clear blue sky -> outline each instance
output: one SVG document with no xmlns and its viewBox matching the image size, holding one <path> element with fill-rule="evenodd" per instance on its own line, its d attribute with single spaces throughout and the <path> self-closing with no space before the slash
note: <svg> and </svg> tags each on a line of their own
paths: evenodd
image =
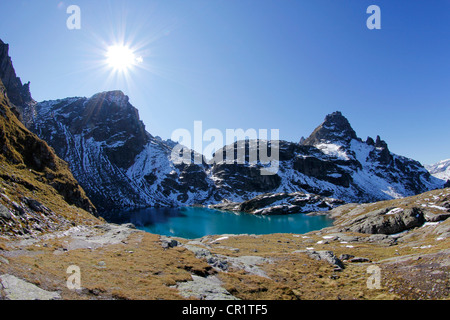
<svg viewBox="0 0 450 320">
<path fill-rule="evenodd" d="M 303 136 L 308 136 L 327 114 L 340 109 L 361 138 L 381 136 L 395 153 L 416 159 L 427 165 L 450 157 L 450 0 L 444 0 L 282 0 L 224 0 L 104 1 L 1 0 L 0 39 L 10 44 L 10 52 L 17 72 L 24 82 L 31 81 L 32 96 L 38 101 L 75 96 L 91 96 L 100 91 L 120 89 L 130 96 L 131 103 L 137 108 L 149 132 L 167 139 L 178 127 L 193 130 L 194 120 L 202 120 L 205 129 L 216 128 L 224 131 L 228 128 L 280 129 L 281 139 L 297 141 Z M 128 79 L 110 76 L 110 70 L 101 67 L 106 47 L 123 38 L 144 60 L 141 66 L 130 71 Z M 367 7 L 376 3 L 381 9 L 381 30 L 370 30 L 366 27 Z M 81 7 L 81 30 L 68 30 L 66 8 L 73 3 Z"/>
</svg>

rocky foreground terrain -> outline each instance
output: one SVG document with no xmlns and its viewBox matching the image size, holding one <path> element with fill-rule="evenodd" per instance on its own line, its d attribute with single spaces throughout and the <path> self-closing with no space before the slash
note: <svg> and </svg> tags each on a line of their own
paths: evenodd
<svg viewBox="0 0 450 320">
<path fill-rule="evenodd" d="M 336 220 L 334 226 L 305 234 L 237 235 L 217 235 L 194 239 L 167 238 L 137 230 L 131 225 L 112 225 L 99 221 L 94 225 L 78 225 L 63 231 L 44 233 L 40 235 L 15 237 L 0 236 L 0 296 L 5 299 L 142 299 L 160 300 L 195 299 L 245 300 L 250 299 L 302 300 L 319 299 L 448 299 L 450 291 L 450 202 L 450 189 L 442 189 L 407 198 L 367 204 L 347 204 L 322 214 L 328 214 Z M 74 265 L 79 267 L 81 284 L 80 289 L 68 290 L 68 268 Z"/>
</svg>

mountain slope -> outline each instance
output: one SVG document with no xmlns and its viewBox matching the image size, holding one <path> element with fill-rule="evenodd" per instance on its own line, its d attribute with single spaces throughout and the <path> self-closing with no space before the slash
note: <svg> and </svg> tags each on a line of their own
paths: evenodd
<svg viewBox="0 0 450 320">
<path fill-rule="evenodd" d="M 4 235 L 23 234 L 64 229 L 78 223 L 88 223 L 98 221 L 90 214 L 96 214 L 96 210 L 68 169 L 67 164 L 55 155 L 54 151 L 43 141 L 27 129 L 17 118 L 11 110 L 13 106 L 7 96 L 8 92 L 0 80 L 0 216 L 0 233 Z"/>
<path fill-rule="evenodd" d="M 349 202 L 368 202 L 410 196 L 434 189 L 443 187 L 444 182 L 432 176 L 419 162 L 391 153 L 386 142 L 379 137 L 375 140 L 368 138 L 365 142 L 358 138 L 347 119 L 339 111 L 327 116 L 322 124 L 306 139 L 300 144 L 283 141 L 279 141 L 279 168 L 275 175 L 261 175 L 262 164 L 250 164 L 248 157 L 249 141 L 228 146 L 218 152 L 213 163 L 178 165 L 171 160 L 171 154 L 174 143 L 156 138 L 146 131 L 137 111 L 121 91 L 98 93 L 90 98 L 68 98 L 60 100 L 42 102 L 27 109 L 28 118 L 27 127 L 45 140 L 50 142 L 57 154 L 68 162 L 74 175 L 98 208 L 102 211 L 150 206 L 174 206 L 198 204 L 214 204 L 225 199 L 235 202 L 245 201 L 264 193 L 287 193 L 302 192 L 340 199 Z M 229 147 L 237 154 L 239 148 L 245 148 L 248 160 L 244 163 L 227 164 L 225 150 Z M 256 141 L 261 145 L 265 141 Z"/>
<path fill-rule="evenodd" d="M 365 142 L 358 138 L 346 118 L 339 111 L 327 116 L 322 124 L 316 128 L 312 134 L 300 144 L 283 141 L 279 142 L 279 169 L 277 174 L 272 176 L 262 176 L 258 174 L 261 165 L 253 165 L 248 162 L 231 166 L 225 163 L 225 157 L 213 165 L 211 171 L 221 197 L 240 202 L 253 198 L 258 194 L 266 192 L 275 193 L 284 193 L 300 192 L 318 194 L 323 196 L 336 198 L 349 202 L 370 202 L 414 195 L 430 190 L 443 187 L 443 181 L 431 176 L 428 172 L 419 162 L 391 153 L 386 143 L 378 137 L 375 141 L 369 137 Z M 249 149 L 249 142 L 245 142 L 245 148 Z M 218 154 L 222 154 L 225 150 L 219 150 Z M 239 148 L 236 142 L 233 149 Z"/>
<path fill-rule="evenodd" d="M 128 98 L 120 91 L 98 93 L 90 98 L 69 98 L 61 100 L 43 102 L 33 106 L 27 126 L 45 140 L 50 142 L 57 154 L 68 162 L 74 175 L 86 191 L 89 197 L 102 212 L 116 209 L 152 206 L 176 206 L 204 201 L 211 191 L 203 167 L 195 165 L 176 165 L 170 161 L 172 144 L 154 137 L 148 133 L 139 117 L 137 109 L 130 104 Z"/>
</svg>

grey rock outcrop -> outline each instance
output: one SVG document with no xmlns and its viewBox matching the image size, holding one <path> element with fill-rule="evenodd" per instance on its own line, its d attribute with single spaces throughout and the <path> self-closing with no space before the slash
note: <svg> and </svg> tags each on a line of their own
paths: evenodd
<svg viewBox="0 0 450 320">
<path fill-rule="evenodd" d="M 426 210 L 424 212 L 424 216 L 427 222 L 438 222 L 443 221 L 449 218 L 450 218 L 450 209 L 448 209 L 448 213 L 439 212 L 439 213 L 430 212 Z"/>
<path fill-rule="evenodd" d="M 35 285 L 18 278 L 12 275 L 6 275 L 0 276 L 0 289 L 2 289 L 5 294 L 6 299 L 11 300 L 56 300 L 61 298 L 60 294 L 55 292 L 51 292 L 44 290 L 40 288 Z"/>
<path fill-rule="evenodd" d="M 163 236 L 160 237 L 161 245 L 163 248 L 168 249 L 176 247 L 179 245 L 178 241 L 174 239 Z"/>
<path fill-rule="evenodd" d="M 180 295 L 186 298 L 190 298 L 193 297 L 202 300 L 239 300 L 228 292 L 222 285 L 221 281 L 215 276 L 210 276 L 206 278 L 200 277 L 201 276 L 192 275 L 192 281 L 182 282 L 177 285 Z"/>
</svg>

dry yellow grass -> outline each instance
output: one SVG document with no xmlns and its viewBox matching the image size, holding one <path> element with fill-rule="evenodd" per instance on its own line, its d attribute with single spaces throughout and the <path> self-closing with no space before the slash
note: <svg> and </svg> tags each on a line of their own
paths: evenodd
<svg viewBox="0 0 450 320">
<path fill-rule="evenodd" d="M 0 273 L 12 273 L 49 291 L 61 291 L 63 299 L 123 299 L 146 300 L 167 300 L 182 299 L 175 288 L 169 288 L 179 282 L 191 280 L 191 274 L 206 275 L 213 272 L 211 267 L 203 261 L 196 259 L 192 253 L 181 247 L 168 250 L 162 248 L 159 241 L 159 236 L 141 232 L 132 235 L 125 243 L 111 245 L 93 250 L 89 249 L 78 249 L 65 252 L 60 250 L 64 245 L 65 238 L 45 242 L 45 247 L 32 245 L 26 249 L 27 254 L 11 258 L 9 265 L 0 265 Z M 78 292 L 67 289 L 66 284 L 67 278 L 66 269 L 72 265 L 80 266 L 82 290 Z"/>
<path fill-rule="evenodd" d="M 135 232 L 119 244 L 109 245 L 95 249 L 82 249 L 63 251 L 70 239 L 62 238 L 38 242 L 21 250 L 17 256 L 13 253 L 17 249 L 8 242 L 0 242 L 0 247 L 9 251 L 9 264 L 0 264 L 0 274 L 10 273 L 38 285 L 43 289 L 61 292 L 63 299 L 106 299 L 171 300 L 184 299 L 173 286 L 180 282 L 190 281 L 192 274 L 203 276 L 216 274 L 223 283 L 223 287 L 236 297 L 245 300 L 326 300 L 425 299 L 446 299 L 445 291 L 449 284 L 449 269 L 428 269 L 447 259 L 441 253 L 449 247 L 449 241 L 445 240 L 432 247 L 418 250 L 408 245 L 387 246 L 374 243 L 355 243 L 351 249 L 337 242 L 320 245 L 314 244 L 315 250 L 332 250 L 336 256 L 346 253 L 368 258 L 374 262 L 368 264 L 346 263 L 343 271 L 337 273 L 330 264 L 310 258 L 303 250 L 322 237 L 310 232 L 306 239 L 289 234 L 277 234 L 254 237 L 250 236 L 237 236 L 208 245 L 212 253 L 236 257 L 252 255 L 268 258 L 272 262 L 259 266 L 269 277 L 258 276 L 230 267 L 228 272 L 217 272 L 203 260 L 196 258 L 193 253 L 182 247 L 164 249 L 161 245 L 159 236 L 142 232 Z M 82 291 L 72 291 L 66 288 L 67 268 L 71 265 L 78 265 L 81 270 Z M 367 288 L 367 266 L 375 264 L 381 268 L 381 289 L 371 289 Z M 386 263 L 382 260 L 418 255 L 423 259 L 413 259 L 406 262 Z M 438 291 L 432 292 L 433 280 L 439 279 Z M 427 278 L 432 270 L 442 272 L 434 278 Z M 188 240 L 178 239 L 185 244 Z M 228 249 L 236 247 L 240 251 Z"/>
</svg>

